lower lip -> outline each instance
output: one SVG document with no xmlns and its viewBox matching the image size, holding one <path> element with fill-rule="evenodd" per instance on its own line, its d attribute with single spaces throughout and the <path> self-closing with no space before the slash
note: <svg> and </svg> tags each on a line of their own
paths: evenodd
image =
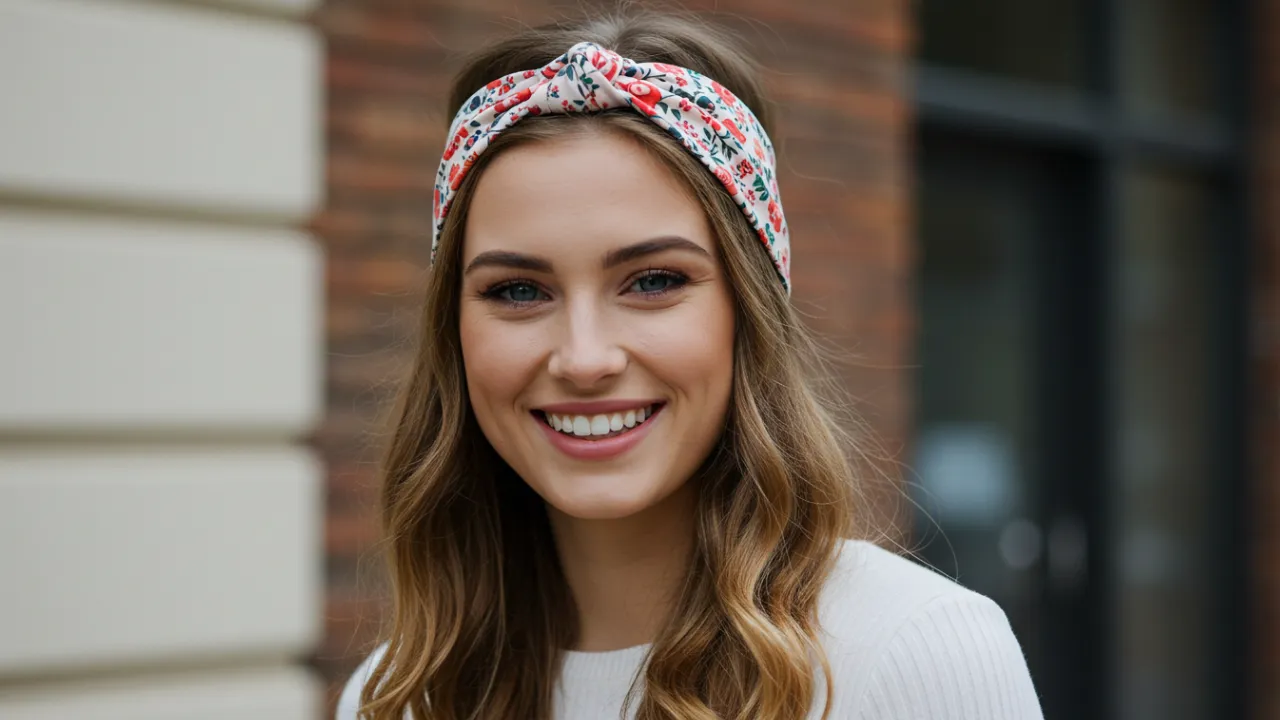
<svg viewBox="0 0 1280 720">
<path fill-rule="evenodd" d="M 551 444 L 566 455 L 578 460 L 597 461 L 610 459 L 621 455 L 639 444 L 648 433 L 655 420 L 660 416 L 666 405 L 662 405 L 646 420 L 634 428 L 619 435 L 597 440 L 591 440 L 557 431 L 536 417 L 532 418 L 542 429 Z"/>
</svg>

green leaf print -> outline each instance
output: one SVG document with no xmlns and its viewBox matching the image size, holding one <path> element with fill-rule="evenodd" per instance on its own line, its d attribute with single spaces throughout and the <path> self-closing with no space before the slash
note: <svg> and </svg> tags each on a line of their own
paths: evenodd
<svg viewBox="0 0 1280 720">
<path fill-rule="evenodd" d="M 761 201 L 768 201 L 770 198 L 767 188 L 763 179 L 758 175 L 754 179 L 753 187 L 758 194 Z"/>
</svg>

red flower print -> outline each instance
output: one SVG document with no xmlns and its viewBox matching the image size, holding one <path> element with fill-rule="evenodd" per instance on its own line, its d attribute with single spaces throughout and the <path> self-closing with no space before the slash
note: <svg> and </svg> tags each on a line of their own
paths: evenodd
<svg viewBox="0 0 1280 720">
<path fill-rule="evenodd" d="M 744 159 L 737 164 L 738 178 L 745 178 L 753 174 L 754 170 L 751 164 L 748 160 Z"/>
<path fill-rule="evenodd" d="M 782 213 L 780 208 L 775 201 L 770 200 L 768 204 L 768 215 L 775 232 L 781 231 L 783 219 Z"/>
<path fill-rule="evenodd" d="M 497 88 L 503 84 L 503 80 L 500 78 L 492 81 L 486 85 L 485 90 L 491 90 Z"/>
<path fill-rule="evenodd" d="M 680 87 L 684 87 L 688 85 L 688 80 L 682 76 L 678 76 L 675 80 L 676 84 Z"/>
<path fill-rule="evenodd" d="M 679 107 L 682 111 L 687 112 L 691 111 L 693 108 L 693 104 L 689 100 L 685 98 L 681 98 L 679 103 Z"/>
<path fill-rule="evenodd" d="M 679 75 L 683 73 L 680 67 L 673 65 L 661 63 L 654 63 L 652 67 L 664 73 L 670 73 Z"/>
<path fill-rule="evenodd" d="M 656 116 L 660 114 L 654 107 L 662 98 L 661 92 L 651 84 L 638 80 L 629 84 L 626 88 L 632 95 L 632 106 L 649 116 Z"/>
<path fill-rule="evenodd" d="M 723 124 L 740 143 L 745 143 L 746 139 L 745 135 L 732 120 L 726 119 Z"/>
<path fill-rule="evenodd" d="M 528 70 L 523 73 L 523 79 L 528 79 L 532 78 L 537 75 L 537 71 L 533 70 Z"/>
<path fill-rule="evenodd" d="M 722 167 L 717 167 L 714 171 L 715 176 L 730 193 L 732 195 L 736 195 L 740 193 L 736 182 L 729 171 Z"/>
<path fill-rule="evenodd" d="M 462 141 L 470 134 L 466 127 L 462 127 L 452 138 L 443 155 L 443 160 L 448 161 L 453 157 Z"/>
<path fill-rule="evenodd" d="M 732 107 L 736 104 L 736 98 L 725 88 L 713 79 L 711 82 L 713 90 L 721 97 L 725 104 Z"/>
<path fill-rule="evenodd" d="M 650 117 L 655 117 L 661 114 L 654 106 L 649 104 L 645 101 L 638 98 L 633 98 L 631 103 L 633 107 L 646 115 Z"/>
<path fill-rule="evenodd" d="M 661 92 L 654 86 L 646 82 L 637 80 L 631 83 L 627 88 L 630 93 L 637 98 L 642 99 L 645 103 L 650 104 L 654 103 L 661 99 Z"/>
<path fill-rule="evenodd" d="M 718 133 L 722 132 L 723 128 L 719 121 L 713 118 L 708 118 L 710 126 L 714 132 Z"/>
<path fill-rule="evenodd" d="M 450 189 L 455 191 L 459 188 L 462 179 L 460 175 L 462 169 L 459 165 L 455 165 L 450 168 L 448 177 L 449 181 Z"/>
<path fill-rule="evenodd" d="M 756 156 L 761 158 L 765 158 L 765 153 L 764 149 L 758 140 L 753 139 L 753 150 Z"/>
</svg>

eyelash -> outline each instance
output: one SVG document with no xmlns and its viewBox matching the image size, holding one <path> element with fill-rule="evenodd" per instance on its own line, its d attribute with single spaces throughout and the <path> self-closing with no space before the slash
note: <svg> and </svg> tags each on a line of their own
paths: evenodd
<svg viewBox="0 0 1280 720">
<path fill-rule="evenodd" d="M 650 268 L 630 278 L 627 287 L 629 288 L 646 278 L 653 277 L 661 277 L 671 280 L 671 285 L 666 289 L 654 291 L 636 291 L 641 295 L 652 298 L 659 297 L 679 289 L 689 283 L 689 278 L 684 274 L 676 271 L 656 268 Z"/>
<path fill-rule="evenodd" d="M 662 277 L 671 280 L 671 285 L 663 290 L 649 291 L 638 290 L 634 293 L 649 298 L 657 298 L 679 289 L 689 283 L 689 278 L 682 273 L 671 270 L 651 268 L 629 278 L 626 287 L 629 289 L 643 279 L 651 277 Z M 502 293 L 511 288 L 528 285 L 544 295 L 549 294 L 537 283 L 529 279 L 517 278 L 499 282 L 481 291 L 480 296 L 485 299 L 501 303 L 513 307 L 527 307 L 539 301 L 517 301 L 503 298 Z"/>
</svg>

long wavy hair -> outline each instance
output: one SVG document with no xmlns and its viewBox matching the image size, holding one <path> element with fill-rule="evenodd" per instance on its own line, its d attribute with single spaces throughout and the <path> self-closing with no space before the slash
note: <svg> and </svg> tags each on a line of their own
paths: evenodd
<svg viewBox="0 0 1280 720">
<path fill-rule="evenodd" d="M 830 397 L 814 340 L 803 327 L 753 229 L 715 178 L 668 135 L 633 111 L 613 110 L 591 115 L 556 115 L 527 118 L 494 139 L 457 192 L 427 285 L 417 358 L 395 408 L 390 443 L 383 464 L 382 506 L 393 601 L 384 654 L 362 691 L 362 717 L 374 720 L 430 720 L 551 718 L 554 686 L 564 651 L 576 642 L 576 610 L 560 567 L 544 503 L 495 452 L 472 416 L 459 338 L 460 262 L 470 198 L 488 163 L 511 147 L 577 134 L 619 133 L 638 142 L 674 173 L 703 206 L 719 243 L 719 254 L 735 296 L 736 330 L 731 400 L 722 437 L 691 481 L 698 486 L 696 533 L 686 579 L 627 701 L 639 720 L 755 719 L 798 720 L 806 716 L 824 685 L 823 708 L 830 707 L 827 661 L 817 637 L 817 603 L 842 539 L 852 532 L 853 484 L 844 433 L 824 397 Z M 455 80 L 450 110 L 491 79 L 548 63 L 578 41 L 589 40 L 639 61 L 668 63 L 696 70 L 726 85 L 768 125 L 770 114 L 760 87 L 758 70 L 730 37 L 689 17 L 630 13 L 525 31 L 478 53 Z"/>
</svg>

